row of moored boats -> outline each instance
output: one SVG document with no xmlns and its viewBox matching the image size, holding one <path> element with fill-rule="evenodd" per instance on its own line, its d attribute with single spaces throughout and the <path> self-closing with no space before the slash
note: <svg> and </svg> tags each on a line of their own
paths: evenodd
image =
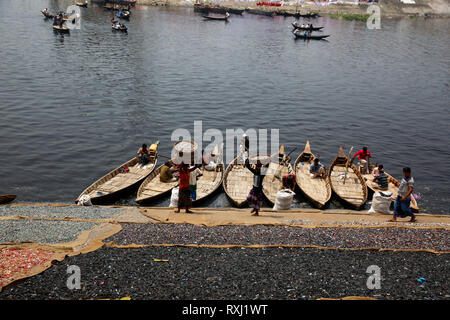
<svg viewBox="0 0 450 320">
<path fill-rule="evenodd" d="M 333 193 L 347 206 L 353 209 L 360 209 L 368 199 L 368 188 L 375 192 L 379 191 L 370 183 L 373 179 L 370 169 L 367 174 L 361 174 L 360 170 L 350 161 L 350 155 L 345 155 L 342 146 L 328 169 L 326 177 L 320 178 L 310 178 L 310 167 L 316 156 L 311 152 L 309 140 L 302 153 L 298 156 L 293 165 L 289 156 L 284 153 L 284 146 L 282 146 L 277 154 L 265 156 L 269 161 L 267 172 L 263 180 L 263 193 L 268 202 L 274 204 L 278 192 L 283 189 L 282 177 L 294 173 L 298 191 L 306 197 L 312 205 L 318 208 L 323 208 L 327 206 Z M 99 179 L 83 191 L 76 200 L 77 204 L 85 196 L 94 204 L 98 204 L 116 201 L 119 196 L 139 186 L 136 197 L 136 202 L 140 204 L 149 204 L 156 199 L 168 194 L 178 185 L 178 181 L 166 182 L 161 182 L 160 175 L 162 166 L 157 167 L 159 155 L 157 150 L 159 141 L 150 147 L 149 163 L 143 167 L 135 157 Z M 222 160 L 223 146 L 216 146 L 211 154 L 218 160 L 213 171 L 204 170 L 197 183 L 197 198 L 194 205 L 215 193 L 221 186 L 233 204 L 238 207 L 244 207 L 247 203 L 247 197 L 253 185 L 253 174 L 242 163 L 240 155 L 225 167 Z M 399 184 L 397 180 L 386 173 L 389 178 L 389 190 L 392 194 L 392 201 L 396 198 Z M 413 200 L 410 206 L 414 211 L 418 211 L 417 201 Z M 257 155 L 257 157 L 264 157 L 264 155 Z"/>
</svg>

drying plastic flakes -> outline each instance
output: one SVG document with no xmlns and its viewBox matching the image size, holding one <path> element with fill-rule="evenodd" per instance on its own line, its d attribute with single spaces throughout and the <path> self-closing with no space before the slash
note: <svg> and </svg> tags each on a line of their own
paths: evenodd
<svg viewBox="0 0 450 320">
<path fill-rule="evenodd" d="M 43 265 L 51 261 L 54 255 L 54 252 L 50 251 L 35 249 L 7 249 L 5 248 L 0 250 L 0 288 L 14 281 L 15 280 L 31 274 L 31 270 L 36 266 Z"/>
</svg>

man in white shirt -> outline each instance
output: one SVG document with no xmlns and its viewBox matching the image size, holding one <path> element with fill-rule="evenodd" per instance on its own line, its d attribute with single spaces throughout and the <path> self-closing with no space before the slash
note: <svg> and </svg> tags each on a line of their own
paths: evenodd
<svg viewBox="0 0 450 320">
<path fill-rule="evenodd" d="M 408 166 L 403 169 L 403 177 L 401 181 L 400 185 L 398 189 L 398 194 L 394 204 L 394 217 L 389 221 L 393 222 L 397 222 L 397 217 L 403 217 L 410 216 L 410 222 L 416 222 L 416 217 L 412 212 L 410 207 L 411 195 L 413 191 L 414 180 L 411 174 L 411 170 Z"/>
<path fill-rule="evenodd" d="M 197 181 L 198 177 L 202 176 L 203 174 L 201 170 L 197 167 L 196 169 L 190 172 L 190 177 L 189 181 L 190 187 L 190 191 L 192 200 L 196 200 Z"/>
</svg>

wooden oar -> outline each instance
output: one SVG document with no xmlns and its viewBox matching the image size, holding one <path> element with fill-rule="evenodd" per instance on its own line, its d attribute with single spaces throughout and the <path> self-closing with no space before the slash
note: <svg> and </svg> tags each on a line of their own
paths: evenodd
<svg viewBox="0 0 450 320">
<path fill-rule="evenodd" d="M 350 161 L 350 157 L 353 149 L 353 145 L 350 149 L 349 153 L 347 157 L 346 168 L 346 172 L 345 170 L 343 184 L 345 184 L 346 177 L 348 172 L 348 168 Z"/>
</svg>

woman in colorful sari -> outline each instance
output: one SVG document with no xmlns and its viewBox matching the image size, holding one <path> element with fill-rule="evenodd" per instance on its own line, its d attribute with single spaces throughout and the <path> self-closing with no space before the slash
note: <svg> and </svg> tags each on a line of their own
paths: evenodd
<svg viewBox="0 0 450 320">
<path fill-rule="evenodd" d="M 263 197 L 262 184 L 265 174 L 265 169 L 262 164 L 260 160 L 257 160 L 256 167 L 254 170 L 250 165 L 248 157 L 245 162 L 245 167 L 249 170 L 254 174 L 253 187 L 250 192 L 247 198 L 248 205 L 253 208 L 251 212 L 254 216 L 258 216 L 260 208 L 262 203 Z"/>
<path fill-rule="evenodd" d="M 192 206 L 192 203 L 190 187 L 190 172 L 194 170 L 197 167 L 190 168 L 187 164 L 181 163 L 179 171 L 179 188 L 178 207 L 175 213 L 179 213 L 181 208 L 185 208 L 187 214 L 193 212 L 189 210 Z"/>
</svg>

